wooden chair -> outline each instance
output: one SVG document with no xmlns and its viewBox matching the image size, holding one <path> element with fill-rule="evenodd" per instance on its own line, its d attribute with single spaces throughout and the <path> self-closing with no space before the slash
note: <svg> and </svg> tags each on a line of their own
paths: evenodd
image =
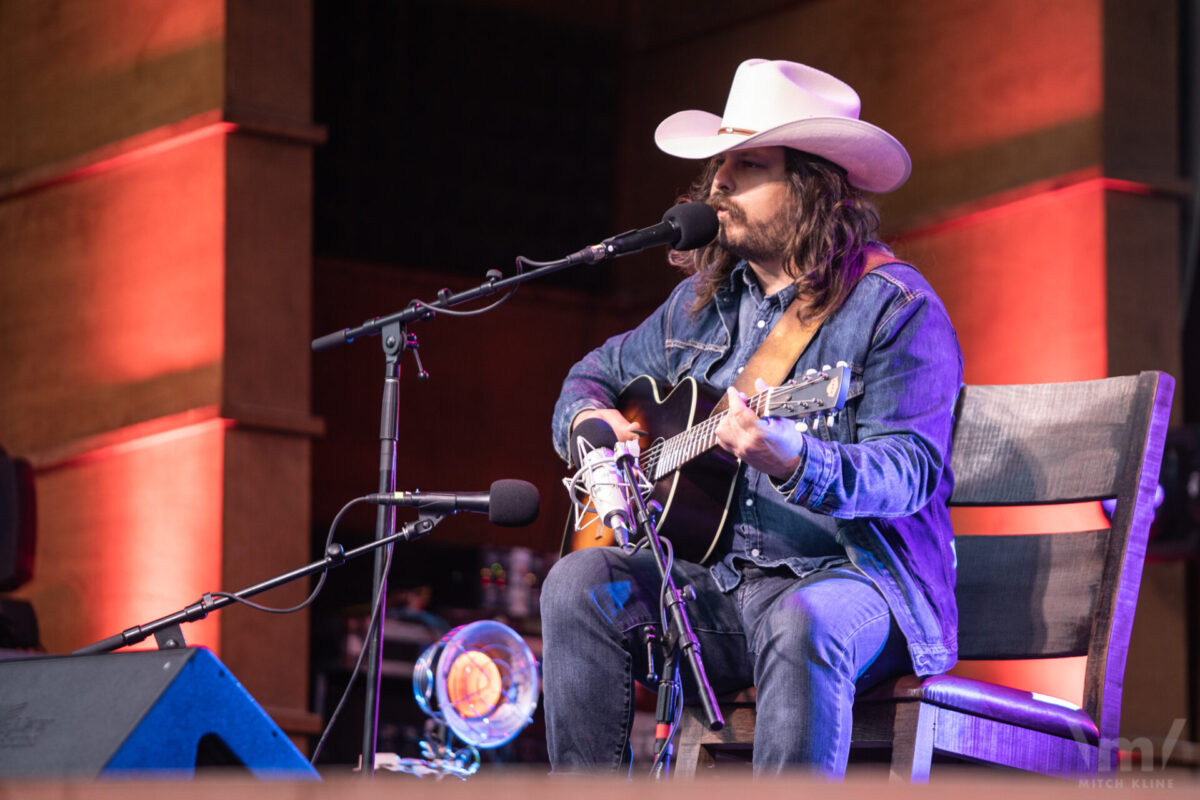
<svg viewBox="0 0 1200 800">
<path fill-rule="evenodd" d="M 1124 671 L 1174 386 L 1172 377 L 1156 371 L 1138 375 L 1072 383 L 965 387 L 959 396 L 952 459 L 956 481 L 951 504 L 978 506 L 1042 505 L 1114 498 L 1116 503 L 1109 530 L 1027 535 L 957 536 L 960 659 L 977 660 L 1087 656 L 1082 710 L 1025 691 L 947 674 L 923 678 L 910 675 L 888 681 L 855 700 L 852 747 L 890 747 L 892 779 L 926 781 L 934 753 L 1060 776 L 1115 769 Z M 753 747 L 753 691 L 722 707 L 727 723 L 723 731 L 709 732 L 697 708 L 684 713 L 676 762 L 677 775 L 692 775 L 700 765 L 712 765 L 717 750 Z"/>
</svg>

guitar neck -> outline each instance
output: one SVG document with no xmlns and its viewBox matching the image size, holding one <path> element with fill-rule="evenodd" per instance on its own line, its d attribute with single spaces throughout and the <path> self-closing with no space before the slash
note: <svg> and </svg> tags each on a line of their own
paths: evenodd
<svg viewBox="0 0 1200 800">
<path fill-rule="evenodd" d="M 720 422 L 729 413 L 726 409 L 715 412 L 703 421 L 686 430 L 647 449 L 638 460 L 642 468 L 652 482 L 658 481 L 717 446 L 716 430 Z M 746 404 L 759 416 L 766 406 L 767 391 L 747 399 Z"/>
<path fill-rule="evenodd" d="M 745 400 L 746 405 L 758 417 L 773 416 L 792 419 L 812 417 L 814 427 L 819 421 L 819 415 L 826 414 L 831 419 L 833 414 L 841 410 L 847 400 L 850 377 L 850 366 L 840 362 L 836 368 L 826 368 L 819 372 L 813 370 L 799 381 L 769 388 Z M 703 421 L 667 439 L 655 443 L 645 451 L 639 461 L 643 471 L 652 481 L 657 482 L 717 446 L 716 431 L 722 419 L 730 412 L 722 407 Z"/>
</svg>

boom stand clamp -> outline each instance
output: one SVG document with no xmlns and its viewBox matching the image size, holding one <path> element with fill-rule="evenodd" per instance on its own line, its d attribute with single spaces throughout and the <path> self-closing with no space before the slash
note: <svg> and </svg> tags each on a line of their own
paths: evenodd
<svg viewBox="0 0 1200 800">
<path fill-rule="evenodd" d="M 669 628 L 663 635 L 664 664 L 660 674 L 657 705 L 655 750 L 657 761 L 655 776 L 661 778 L 670 775 L 671 735 L 682 690 L 679 678 L 679 658 L 681 653 L 688 665 L 695 682 L 708 727 L 712 731 L 722 730 L 725 722 L 720 712 L 715 694 L 707 678 L 700 653 L 701 648 L 686 613 L 686 600 L 696 597 L 690 584 L 681 593 L 670 574 L 655 523 L 638 490 L 630 492 L 632 508 L 639 531 L 648 543 L 666 587 L 666 604 Z M 639 486 L 634 470 L 636 465 L 631 454 L 624 452 L 616 458 L 627 486 Z"/>
</svg>

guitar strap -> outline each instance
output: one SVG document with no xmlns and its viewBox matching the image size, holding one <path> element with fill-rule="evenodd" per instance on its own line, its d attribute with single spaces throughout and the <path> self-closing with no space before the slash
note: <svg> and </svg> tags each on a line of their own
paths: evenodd
<svg viewBox="0 0 1200 800">
<path fill-rule="evenodd" d="M 804 301 L 798 296 L 789 306 L 763 342 L 754 353 L 733 385 L 742 395 L 750 396 L 755 394 L 755 379 L 760 377 L 770 386 L 780 385 L 792 371 L 796 363 L 822 323 L 823 319 L 807 319 L 802 321 L 799 314 Z M 906 263 L 898 259 L 886 248 L 874 247 L 868 252 L 863 275 L 881 265 L 894 263 Z M 729 401 L 724 394 L 712 413 L 723 411 Z"/>
</svg>

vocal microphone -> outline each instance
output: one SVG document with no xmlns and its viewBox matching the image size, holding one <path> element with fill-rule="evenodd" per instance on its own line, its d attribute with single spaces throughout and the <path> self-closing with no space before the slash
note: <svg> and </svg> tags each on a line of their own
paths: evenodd
<svg viewBox="0 0 1200 800">
<path fill-rule="evenodd" d="M 661 222 L 655 225 L 615 235 L 598 244 L 580 250 L 564 258 L 565 265 L 597 262 L 606 259 L 639 252 L 648 248 L 660 245 L 667 245 L 676 250 L 691 250 L 705 246 L 714 239 L 718 232 L 719 222 L 715 211 L 704 202 L 687 202 L 675 205 L 666 211 Z"/>
<path fill-rule="evenodd" d="M 488 492 L 439 493 L 433 492 L 398 492 L 366 495 L 366 499 L 370 502 L 386 505 L 412 507 L 435 513 L 455 513 L 459 511 L 487 513 L 492 524 L 508 527 L 520 527 L 528 525 L 537 519 L 539 512 L 540 496 L 536 487 L 529 482 L 515 479 L 504 479 L 493 482 Z"/>
<path fill-rule="evenodd" d="M 617 438 L 611 426 L 599 418 L 593 417 L 582 421 L 574 430 L 573 434 L 582 463 L 579 474 L 582 478 L 583 485 L 602 523 L 613 531 L 617 541 L 623 545 L 629 541 L 632 524 L 632 516 L 625 492 L 623 475 L 618 467 L 613 448 L 617 447 Z"/>
</svg>

